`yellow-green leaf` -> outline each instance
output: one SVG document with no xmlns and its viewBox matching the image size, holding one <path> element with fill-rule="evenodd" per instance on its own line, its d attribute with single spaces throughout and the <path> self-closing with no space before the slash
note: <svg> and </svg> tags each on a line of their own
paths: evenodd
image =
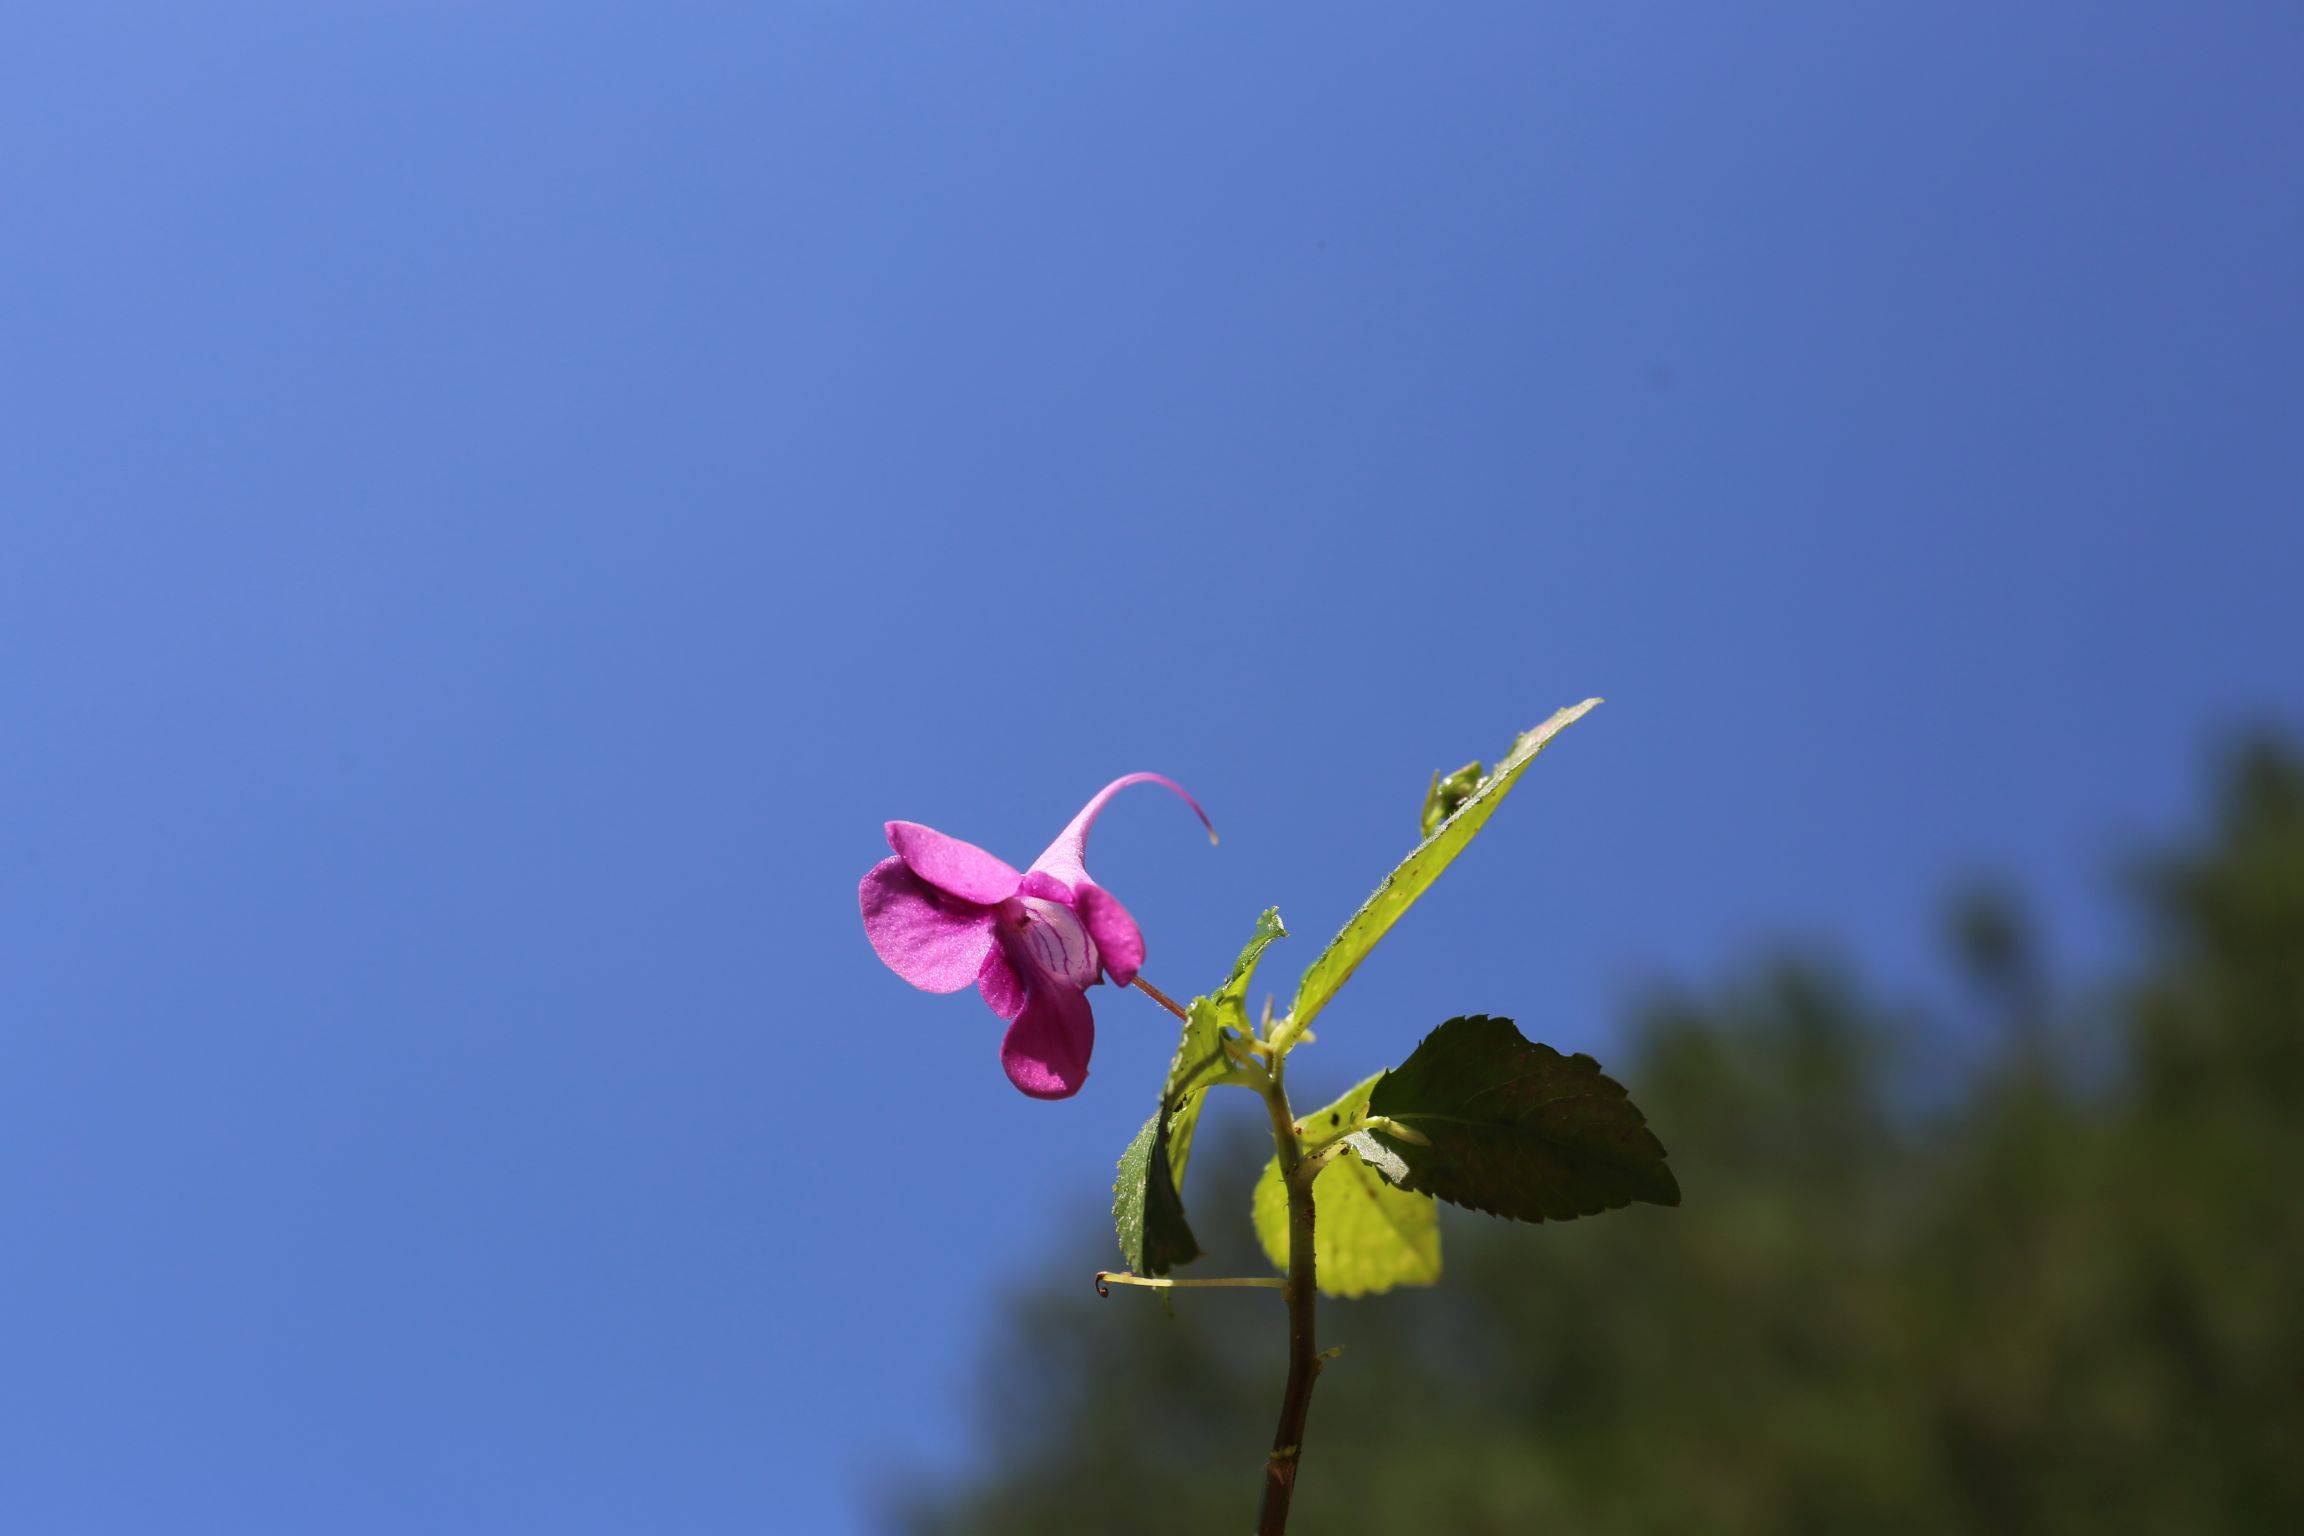
<svg viewBox="0 0 2304 1536">
<path fill-rule="evenodd" d="M 1188 1017 L 1164 1087 L 1162 1103 L 1169 1117 L 1166 1139 L 1173 1183 L 1181 1191 L 1206 1088 L 1222 1077 L 1231 1066 L 1222 1046 L 1227 1035 L 1243 1039 L 1251 1033 L 1246 1012 L 1246 997 L 1263 951 L 1276 939 L 1287 934 L 1276 907 L 1261 913 L 1254 932 L 1214 997 L 1194 997 L 1188 1008 Z"/>
<path fill-rule="evenodd" d="M 1159 1277 L 1201 1254 L 1184 1212 L 1181 1189 L 1205 1092 L 1231 1069 L 1224 1045 L 1226 1034 L 1246 1033 L 1244 1000 L 1262 951 L 1286 932 L 1275 908 L 1261 915 L 1254 933 L 1214 998 L 1194 997 L 1157 1108 L 1118 1160 L 1112 1209 L 1115 1231 L 1126 1265 L 1136 1274 Z"/>
<path fill-rule="evenodd" d="M 1437 1206 L 1432 1197 L 1397 1188 L 1362 1161 L 1357 1151 L 1347 1150 L 1321 1171 L 1314 1184 L 1316 1273 L 1319 1289 L 1330 1296 L 1351 1297 L 1386 1291 L 1397 1285 L 1430 1285 L 1438 1280 L 1441 1266 Z M 1268 1162 L 1253 1194 L 1253 1222 L 1260 1242 L 1275 1267 L 1285 1272 L 1290 1252 L 1286 1191 L 1276 1157 Z M 1323 1141 L 1365 1113 L 1369 1095 L 1382 1073 L 1356 1086 L 1335 1104 L 1302 1121 L 1311 1142 Z"/>
<path fill-rule="evenodd" d="M 1553 737 L 1602 701 L 1594 698 L 1558 711 L 1535 730 L 1524 733 L 1497 768 L 1386 878 L 1304 973 L 1295 997 L 1291 1029 L 1302 1029 L 1323 1009 L 1375 945 L 1483 827 L 1524 770 Z"/>
</svg>

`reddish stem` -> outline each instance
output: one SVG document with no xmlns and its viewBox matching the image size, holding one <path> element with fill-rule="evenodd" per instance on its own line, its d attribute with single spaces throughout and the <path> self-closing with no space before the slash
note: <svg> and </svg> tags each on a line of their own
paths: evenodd
<svg viewBox="0 0 2304 1536">
<path fill-rule="evenodd" d="M 1187 1010 L 1139 975 L 1131 983 L 1180 1020 L 1189 1020 Z"/>
</svg>

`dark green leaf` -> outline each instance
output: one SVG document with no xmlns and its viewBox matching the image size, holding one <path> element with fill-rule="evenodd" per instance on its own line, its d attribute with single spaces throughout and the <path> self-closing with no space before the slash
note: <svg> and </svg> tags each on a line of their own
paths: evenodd
<svg viewBox="0 0 2304 1536">
<path fill-rule="evenodd" d="M 1482 828 L 1530 762 L 1556 734 L 1601 702 L 1595 698 L 1559 711 L 1541 725 L 1517 738 L 1512 751 L 1478 787 L 1388 876 L 1309 967 L 1299 984 L 1292 1012 L 1293 1028 L 1305 1027 L 1332 998 L 1374 946 Z"/>
<path fill-rule="evenodd" d="M 1132 1273 L 1151 1276 L 1164 1275 L 1174 1266 L 1191 1262 L 1201 1253 L 1184 1215 L 1181 1199 L 1171 1173 L 1169 1144 L 1162 1113 L 1156 1112 L 1145 1124 L 1119 1159 L 1114 1189 L 1113 1220 L 1124 1262 Z"/>
<path fill-rule="evenodd" d="M 1508 1019 L 1473 1016 L 1449 1020 L 1427 1036 L 1404 1064 L 1381 1078 L 1370 1095 L 1370 1109 L 1428 1138 L 1428 1146 L 1376 1129 L 1368 1137 L 1399 1166 L 1386 1169 L 1399 1184 L 1469 1208 L 1527 1221 L 1572 1219 L 1639 1201 L 1676 1206 L 1681 1196 L 1662 1147 L 1621 1085 L 1602 1074 L 1596 1061 L 1582 1053 L 1569 1056 L 1525 1039 Z"/>
</svg>

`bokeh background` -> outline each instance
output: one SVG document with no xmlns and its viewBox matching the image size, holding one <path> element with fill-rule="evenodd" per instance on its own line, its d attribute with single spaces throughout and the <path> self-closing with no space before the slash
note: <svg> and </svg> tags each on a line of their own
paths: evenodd
<svg viewBox="0 0 2304 1536">
<path fill-rule="evenodd" d="M 1200 1531 L 1244 1524 L 1279 1371 L 1269 1297 L 1093 1298 L 1111 1161 L 1142 1118 L 1173 1032 L 1142 999 L 1106 995 L 1088 1090 L 1053 1106 L 1007 1088 L 988 1012 L 904 988 L 864 946 L 852 893 L 897 816 L 1027 859 L 1106 778 L 1151 767 L 1189 783 L 1226 835 L 1215 850 L 1155 791 L 1116 804 L 1090 860 L 1146 924 L 1153 980 L 1206 988 L 1269 903 L 1296 932 L 1266 963 L 1281 988 L 1411 841 L 1425 781 L 1587 693 L 1606 694 L 1324 1018 L 1299 1091 L 1340 1090 L 1456 1011 L 1495 1012 L 1624 1076 L 1673 1151 L 1687 1204 L 1538 1229 L 1451 1219 L 1444 1286 L 1326 1311 L 1345 1353 L 1313 1412 L 1305 1531 L 2289 1530 L 2304 1507 L 2304 1238 L 2298 1214 L 2304 776 L 2304 14 L 2289 4 L 596 4 L 78 0 L 0 15 L 0 1519 L 32 1532 Z M 1217 1105 L 1189 1195 L 1200 1234 L 1240 1264 L 1254 1104 Z"/>
</svg>

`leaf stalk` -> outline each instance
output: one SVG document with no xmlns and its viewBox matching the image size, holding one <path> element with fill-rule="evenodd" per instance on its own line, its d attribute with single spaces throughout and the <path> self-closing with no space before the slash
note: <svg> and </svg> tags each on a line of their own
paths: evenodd
<svg viewBox="0 0 2304 1536">
<path fill-rule="evenodd" d="M 1128 1272 L 1098 1271 L 1095 1276 L 1095 1285 L 1099 1295 L 1109 1296 L 1109 1285 L 1119 1285 L 1158 1289 L 1199 1288 L 1242 1288 L 1283 1289 L 1287 1281 L 1278 1277 L 1175 1278 L 1141 1276 Z"/>
</svg>

